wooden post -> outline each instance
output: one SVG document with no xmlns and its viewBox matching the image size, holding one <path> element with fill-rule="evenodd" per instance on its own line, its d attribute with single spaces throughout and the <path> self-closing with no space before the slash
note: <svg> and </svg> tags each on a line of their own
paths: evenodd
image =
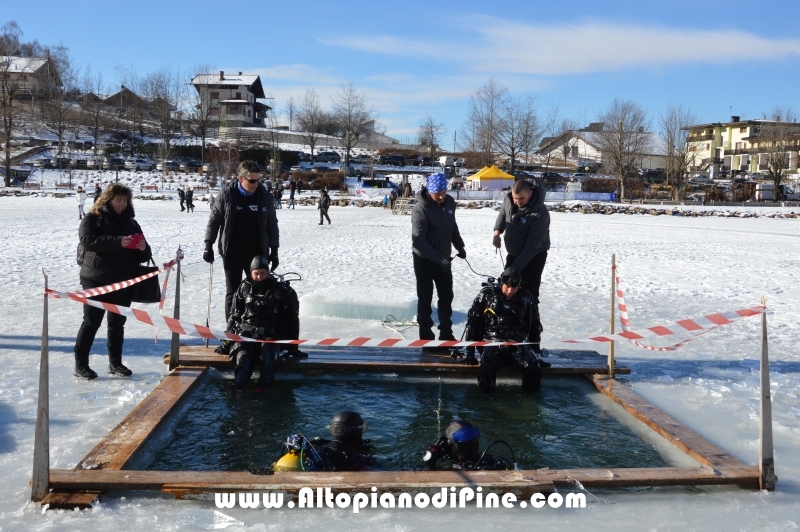
<svg viewBox="0 0 800 532">
<path fill-rule="evenodd" d="M 609 327 L 609 332 L 612 336 L 615 332 L 615 307 L 616 285 L 616 267 L 615 254 L 612 254 L 611 283 L 610 314 Z M 614 356 L 615 342 L 611 341 L 608 345 L 608 374 L 610 378 L 614 378 Z"/>
<path fill-rule="evenodd" d="M 761 322 L 761 353 L 760 376 L 760 442 L 759 455 L 760 489 L 773 490 L 778 479 L 774 470 L 771 396 L 770 387 L 766 309 L 763 310 Z M 765 305 L 765 298 L 762 296 L 762 305 Z"/>
<path fill-rule="evenodd" d="M 49 492 L 50 465 L 49 460 L 49 368 L 48 296 L 48 276 L 43 272 L 45 281 L 45 289 L 43 307 L 43 320 L 37 412 L 34 447 L 31 500 L 35 502 L 41 501 Z"/>
<path fill-rule="evenodd" d="M 171 344 L 169 370 L 171 371 L 178 367 L 179 363 L 179 334 L 174 332 L 173 331 L 171 339 Z M 174 314 L 173 316 L 176 320 L 180 318 L 180 294 L 181 272 L 181 263 L 180 260 L 177 264 L 176 283 L 174 305 Z"/>
</svg>

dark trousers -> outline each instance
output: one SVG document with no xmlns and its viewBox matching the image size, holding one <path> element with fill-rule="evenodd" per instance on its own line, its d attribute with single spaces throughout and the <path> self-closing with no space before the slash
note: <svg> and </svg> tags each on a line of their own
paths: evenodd
<svg viewBox="0 0 800 532">
<path fill-rule="evenodd" d="M 84 304 L 84 311 L 83 320 L 77 335 L 74 350 L 76 363 L 88 365 L 88 358 L 97 332 L 107 311 Z M 109 312 L 107 318 L 107 350 L 110 362 L 120 363 L 121 359 L 124 340 L 124 327 L 127 317 Z M 131 287 L 93 297 L 89 299 L 129 307 L 131 303 Z M 95 287 L 91 285 L 82 287 L 85 289 Z"/>
<path fill-rule="evenodd" d="M 277 357 L 279 349 L 278 344 L 264 344 L 253 342 L 237 343 L 232 351 L 233 355 L 237 361 L 237 365 L 234 372 L 235 378 L 234 383 L 234 387 L 238 389 L 244 388 L 251 377 L 257 364 L 260 362 L 260 374 L 258 383 L 261 388 L 273 383 L 277 367 Z"/>
<path fill-rule="evenodd" d="M 433 262 L 421 257 L 413 253 L 413 263 L 416 280 L 416 287 L 418 300 L 417 313 L 417 319 L 419 326 L 419 339 L 436 339 L 433 330 L 432 309 L 431 305 L 432 301 L 434 284 L 438 295 L 437 303 L 439 324 L 439 339 L 448 340 L 453 338 L 451 318 L 452 314 L 453 288 L 452 273 L 449 268 L 445 270 Z"/>
<path fill-rule="evenodd" d="M 329 225 L 331 222 L 330 218 L 328 215 L 328 209 L 326 208 L 324 209 L 320 208 L 320 224 L 324 223 L 323 222 L 323 217 L 328 220 Z"/>
<path fill-rule="evenodd" d="M 225 308 L 226 324 L 229 319 L 235 294 L 242 281 L 243 277 L 249 275 L 249 268 L 253 258 L 257 253 L 251 256 L 247 256 L 229 255 L 224 258 L 223 265 L 225 276 L 226 287 Z"/>
<path fill-rule="evenodd" d="M 184 198 L 180 198 L 179 200 L 181 209 L 179 210 L 183 211 L 185 210 L 184 205 L 185 200 Z"/>
<path fill-rule="evenodd" d="M 493 391 L 496 386 L 496 376 L 500 369 L 510 366 L 514 367 L 523 375 L 522 390 L 534 392 L 540 389 L 542 373 L 537 359 L 529 346 L 521 346 L 499 347 L 485 347 L 480 360 L 478 375 L 479 386 L 485 391 Z"/>
</svg>

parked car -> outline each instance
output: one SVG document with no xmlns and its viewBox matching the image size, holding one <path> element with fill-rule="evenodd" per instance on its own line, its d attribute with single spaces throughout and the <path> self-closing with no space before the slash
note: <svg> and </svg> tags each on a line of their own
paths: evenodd
<svg viewBox="0 0 800 532">
<path fill-rule="evenodd" d="M 463 158 L 457 158 L 454 162 L 454 166 L 457 167 L 463 167 L 465 164 L 465 159 Z"/>
<path fill-rule="evenodd" d="M 375 165 L 386 165 L 387 163 L 387 156 L 385 155 L 378 155 L 374 156 L 373 161 Z"/>
<path fill-rule="evenodd" d="M 102 170 L 116 170 L 125 169 L 125 159 L 117 157 L 113 157 L 111 158 L 107 158 L 103 160 L 102 165 Z"/>
<path fill-rule="evenodd" d="M 87 159 L 84 157 L 73 157 L 70 162 L 70 167 L 76 169 L 87 169 Z"/>
<path fill-rule="evenodd" d="M 322 152 L 317 154 L 314 158 L 315 161 L 320 162 L 324 162 L 341 163 L 341 156 L 336 152 L 331 151 Z"/>
<path fill-rule="evenodd" d="M 441 166 L 453 166 L 454 164 L 454 160 L 452 156 L 441 156 L 437 159 Z"/>
<path fill-rule="evenodd" d="M 162 161 L 156 164 L 156 170 L 162 172 L 166 171 L 168 172 L 173 171 L 177 171 L 181 165 L 177 161 L 169 160 L 165 160 L 167 161 Z"/>
<path fill-rule="evenodd" d="M 143 170 L 153 170 L 153 163 L 147 160 L 139 158 L 133 158 L 125 161 L 125 168 L 128 170 L 140 171 Z"/>
<path fill-rule="evenodd" d="M 179 165 L 179 169 L 182 171 L 187 171 L 185 170 L 192 171 L 196 172 L 202 169 L 203 164 L 198 161 L 193 160 L 189 160 Z"/>
<path fill-rule="evenodd" d="M 311 172 L 319 174 L 321 174 L 334 171 L 334 169 L 326 166 L 316 166 L 311 169 Z"/>
<path fill-rule="evenodd" d="M 60 169 L 67 168 L 70 166 L 71 160 L 69 157 L 63 156 L 58 156 L 51 159 L 50 163 L 53 168 Z"/>
<path fill-rule="evenodd" d="M 416 166 L 431 166 L 431 158 L 428 156 L 418 156 L 414 161 L 413 165 Z"/>
<path fill-rule="evenodd" d="M 48 168 L 52 168 L 52 165 L 50 163 L 50 159 L 44 158 L 39 158 L 41 159 L 37 159 L 32 162 L 32 166 L 36 168 L 40 168 L 44 169 Z"/>
<path fill-rule="evenodd" d="M 584 179 L 589 177 L 590 176 L 586 173 L 582 172 L 576 172 L 578 173 L 574 173 L 572 177 L 575 179 Z"/>
<path fill-rule="evenodd" d="M 86 160 L 86 168 L 89 169 L 101 169 L 102 165 L 102 160 L 91 157 Z"/>
<path fill-rule="evenodd" d="M 559 174 L 559 173 L 546 171 L 541 173 L 541 178 L 544 180 L 548 180 L 559 179 L 563 177 Z"/>
<path fill-rule="evenodd" d="M 386 163 L 384 163 L 388 165 L 399 166 L 406 166 L 406 160 L 404 156 L 400 155 L 390 155 L 386 157 Z"/>
</svg>

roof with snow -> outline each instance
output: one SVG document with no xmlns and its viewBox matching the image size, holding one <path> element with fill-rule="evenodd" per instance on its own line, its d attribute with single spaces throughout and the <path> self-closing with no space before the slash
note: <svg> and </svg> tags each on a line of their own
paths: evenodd
<svg viewBox="0 0 800 532">
<path fill-rule="evenodd" d="M 191 84 L 195 86 L 244 86 L 249 87 L 254 94 L 256 98 L 265 98 L 265 96 L 259 75 L 232 74 L 216 73 L 214 74 L 198 74 L 192 79 Z"/>
<path fill-rule="evenodd" d="M 46 58 L 23 57 L 13 56 L 0 56 L 0 62 L 3 66 L 3 69 L 9 72 L 20 73 L 32 73 L 37 71 L 48 62 Z"/>
<path fill-rule="evenodd" d="M 604 143 L 601 132 L 579 131 L 573 130 L 568 131 L 557 137 L 553 138 L 547 143 L 540 146 L 537 152 L 545 152 L 550 151 L 562 144 L 572 137 L 576 137 L 581 139 L 588 144 L 600 151 Z M 665 155 L 667 152 L 667 144 L 661 137 L 653 133 L 641 133 L 645 137 L 643 143 L 643 155 Z"/>
</svg>

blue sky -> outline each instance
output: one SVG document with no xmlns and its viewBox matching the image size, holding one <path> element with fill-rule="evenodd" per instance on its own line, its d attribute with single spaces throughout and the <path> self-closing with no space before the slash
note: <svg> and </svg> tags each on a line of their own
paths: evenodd
<svg viewBox="0 0 800 532">
<path fill-rule="evenodd" d="M 638 2 L 626 1 L 609 2 L 577 0 L 566 2 L 509 1 L 408 1 L 393 3 L 369 1 L 208 2 L 203 0 L 118 2 L 87 0 L 23 2 L 1 1 L 0 24 L 15 19 L 24 32 L 23 39 L 68 46 L 77 65 L 103 74 L 106 81 L 118 87 L 117 65 L 144 73 L 169 65 L 189 73 L 194 65 L 207 64 L 219 70 L 260 74 L 268 96 L 272 96 L 279 112 L 291 95 L 296 98 L 313 86 L 326 106 L 342 83 L 352 82 L 371 100 L 388 135 L 412 141 L 426 112 L 444 123 L 449 139 L 464 120 L 470 95 L 492 75 L 514 93 L 535 93 L 540 113 L 555 103 L 565 117 L 588 123 L 616 97 L 634 100 L 647 109 L 654 121 L 671 101 L 691 108 L 702 122 L 727 120 L 731 114 L 757 119 L 777 104 L 799 108 L 800 64 L 800 1 L 682 0 Z"/>
</svg>

